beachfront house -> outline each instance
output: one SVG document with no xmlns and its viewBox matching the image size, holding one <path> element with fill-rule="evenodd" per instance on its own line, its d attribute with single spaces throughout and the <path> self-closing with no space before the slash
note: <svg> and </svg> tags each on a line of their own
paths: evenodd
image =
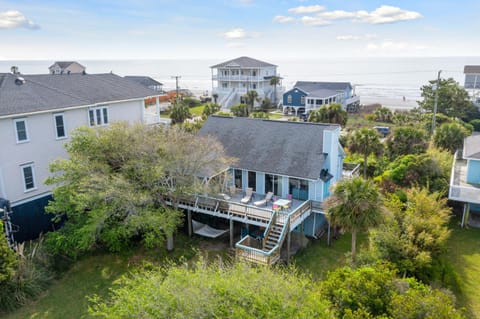
<svg viewBox="0 0 480 319">
<path fill-rule="evenodd" d="M 86 67 L 75 61 L 55 61 L 49 68 L 49 73 L 52 74 L 68 74 L 85 73 L 86 71 Z"/>
<path fill-rule="evenodd" d="M 460 150 L 455 153 L 452 169 L 449 192 L 449 199 L 463 203 L 462 227 L 468 225 L 480 227 L 480 134 L 467 137 L 464 141 L 463 150 Z"/>
<path fill-rule="evenodd" d="M 210 116 L 199 131 L 200 136 L 215 136 L 224 147 L 227 155 L 237 159 L 236 164 L 222 172 L 215 172 L 209 179 L 209 183 L 221 178 L 223 190 L 219 194 L 199 195 L 197 197 L 183 200 L 179 207 L 188 210 L 189 232 L 195 231 L 198 225 L 192 218 L 192 214 L 205 214 L 228 220 L 230 224 L 230 244 L 234 246 L 234 233 L 235 225 L 242 225 L 256 229 L 255 236 L 251 233 L 246 234 L 235 244 L 237 257 L 259 263 L 272 264 L 280 258 L 280 253 L 285 240 L 286 257 L 290 256 L 290 239 L 293 232 L 315 237 L 329 230 L 322 206 L 323 201 L 330 195 L 330 187 L 342 177 L 343 159 L 345 155 L 339 142 L 340 126 L 332 124 L 321 124 Z M 207 232 L 200 230 L 199 234 L 215 238 L 215 230 L 210 228 Z"/>
<path fill-rule="evenodd" d="M 163 84 L 147 76 L 125 76 L 124 78 L 128 79 L 155 91 L 159 92 L 163 92 Z"/>
<path fill-rule="evenodd" d="M 480 65 L 465 65 L 464 68 L 465 79 L 464 84 L 464 88 L 468 91 L 473 103 L 478 107 L 480 107 Z"/>
<path fill-rule="evenodd" d="M 320 82 L 298 81 L 293 87 L 293 88 L 283 94 L 283 112 L 290 110 L 295 112 L 296 115 L 305 112 L 307 113 L 311 111 L 332 103 L 337 103 L 341 104 L 343 108 L 347 110 L 356 109 L 360 103 L 360 99 L 355 93 L 352 86 L 349 82 Z"/>
<path fill-rule="evenodd" d="M 272 77 L 280 77 L 277 73 L 277 66 L 273 64 L 254 59 L 249 57 L 244 56 L 235 59 L 220 63 L 210 67 L 212 74 L 212 90 L 213 94 L 216 98 L 216 103 L 220 105 L 223 109 L 228 109 L 232 106 L 239 103 L 244 102 L 243 96 L 249 91 L 253 90 L 257 92 L 260 100 L 267 97 L 272 101 L 278 101 L 282 93 L 282 89 L 279 82 L 275 88 L 270 84 Z M 259 101 L 255 103 L 259 106 Z"/>
<path fill-rule="evenodd" d="M 50 228 L 50 217 L 44 215 L 44 207 L 51 198 L 51 187 L 44 184 L 45 179 L 49 176 L 49 164 L 55 159 L 67 156 L 64 145 L 69 139 L 72 130 L 80 126 L 103 127 L 115 121 L 141 122 L 145 120 L 144 99 L 156 96 L 156 92 L 114 74 L 71 74 L 54 75 L 50 74 L 34 75 L 23 75 L 7 73 L 0 73 L 0 132 L 1 140 L 0 165 L 0 198 L 9 200 L 13 211 L 11 215 L 12 223 L 20 226 L 20 231 L 14 235 L 17 241 L 27 240 Z"/>
</svg>

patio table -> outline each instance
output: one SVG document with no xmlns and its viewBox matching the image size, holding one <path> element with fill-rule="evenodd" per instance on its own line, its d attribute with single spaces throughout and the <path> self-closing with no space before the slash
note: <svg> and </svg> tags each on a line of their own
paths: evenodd
<svg viewBox="0 0 480 319">
<path fill-rule="evenodd" d="M 290 207 L 290 205 L 292 201 L 287 199 L 280 199 L 276 200 L 273 204 L 277 205 L 285 209 L 289 207 Z"/>
</svg>

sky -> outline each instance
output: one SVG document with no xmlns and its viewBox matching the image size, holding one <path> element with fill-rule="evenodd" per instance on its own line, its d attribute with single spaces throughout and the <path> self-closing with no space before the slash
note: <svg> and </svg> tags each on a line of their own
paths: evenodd
<svg viewBox="0 0 480 319">
<path fill-rule="evenodd" d="M 479 56 L 480 52 L 479 32 L 480 28 L 480 0 L 416 0 L 392 1 L 360 0 L 327 0 L 323 1 L 305 0 L 201 0 L 84 0 L 78 1 L 60 0 L 0 0 L 0 60 L 137 59 L 203 59 L 235 57 L 245 55 L 263 59 L 343 57 Z"/>
</svg>

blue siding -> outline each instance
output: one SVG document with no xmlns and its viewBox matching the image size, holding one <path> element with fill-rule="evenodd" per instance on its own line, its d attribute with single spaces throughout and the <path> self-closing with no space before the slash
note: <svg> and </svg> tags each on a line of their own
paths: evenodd
<svg viewBox="0 0 480 319">
<path fill-rule="evenodd" d="M 248 186 L 248 171 L 244 170 L 242 170 L 242 190 L 245 191 Z"/>
<path fill-rule="evenodd" d="M 259 172 L 257 172 L 256 175 L 256 193 L 261 194 L 265 194 L 265 173 Z"/>
<path fill-rule="evenodd" d="M 480 182 L 480 161 L 476 160 L 468 160 L 467 174 L 467 178 L 466 179 L 467 183 L 474 183 L 479 184 Z"/>
<path fill-rule="evenodd" d="M 289 91 L 288 91 L 283 94 L 283 106 L 293 106 L 297 107 L 301 106 L 304 107 L 305 103 L 301 104 L 301 97 L 305 95 L 305 101 L 306 99 L 307 93 L 295 88 Z M 288 96 L 291 95 L 292 99 L 291 103 L 288 103 Z"/>
<path fill-rule="evenodd" d="M 305 219 L 304 224 L 304 234 L 307 236 L 314 236 L 317 231 L 321 229 L 320 228 L 324 226 L 326 222 L 327 222 L 325 217 L 323 214 L 313 213 Z"/>
</svg>

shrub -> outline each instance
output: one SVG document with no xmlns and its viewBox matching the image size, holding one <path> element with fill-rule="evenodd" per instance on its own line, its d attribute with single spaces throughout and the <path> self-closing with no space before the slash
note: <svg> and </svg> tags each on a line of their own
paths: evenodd
<svg viewBox="0 0 480 319">
<path fill-rule="evenodd" d="M 470 123 L 473 127 L 474 131 L 479 132 L 480 130 L 480 119 L 475 119 L 469 122 L 469 125 Z"/>
</svg>

